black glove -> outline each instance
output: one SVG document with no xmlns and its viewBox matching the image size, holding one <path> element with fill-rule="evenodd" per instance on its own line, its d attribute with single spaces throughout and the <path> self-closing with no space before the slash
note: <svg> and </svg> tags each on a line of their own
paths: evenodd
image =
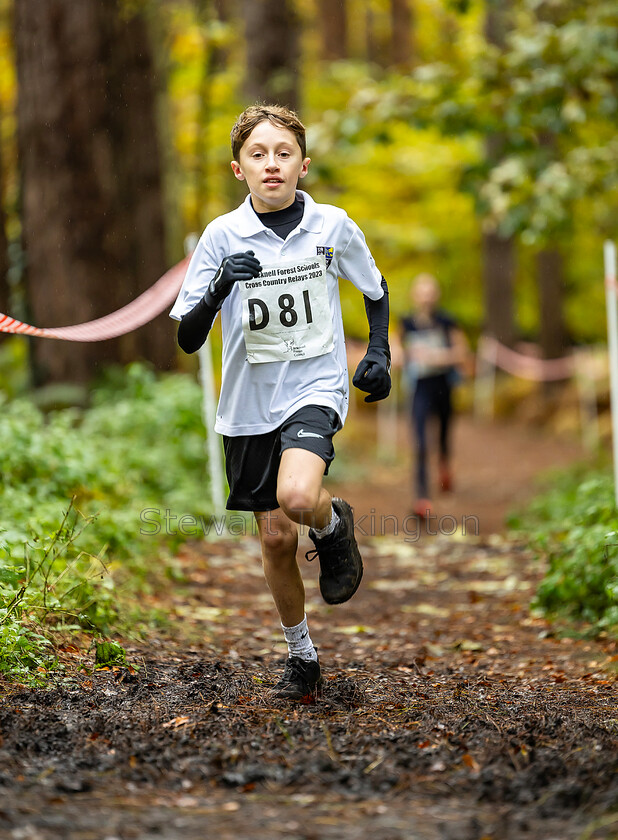
<svg viewBox="0 0 618 840">
<path fill-rule="evenodd" d="M 364 399 L 368 403 L 385 399 L 389 395 L 391 388 L 390 363 L 390 352 L 386 349 L 369 346 L 366 354 L 359 364 L 353 378 L 353 385 L 359 389 L 368 392 L 369 396 Z"/>
<path fill-rule="evenodd" d="M 235 282 L 242 280 L 249 280 L 258 276 L 261 271 L 261 266 L 253 251 L 247 251 L 229 256 L 224 258 L 215 276 L 211 281 L 204 296 L 204 300 L 208 306 L 218 311 L 224 300 L 229 294 Z"/>
</svg>

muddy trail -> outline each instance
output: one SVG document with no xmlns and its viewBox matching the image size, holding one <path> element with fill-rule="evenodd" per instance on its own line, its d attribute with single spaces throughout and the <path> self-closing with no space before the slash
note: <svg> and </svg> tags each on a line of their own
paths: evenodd
<svg viewBox="0 0 618 840">
<path fill-rule="evenodd" d="M 364 584 L 350 603 L 330 608 L 319 597 L 316 566 L 303 563 L 312 636 L 319 649 L 325 680 L 320 698 L 312 705 L 291 705 L 269 699 L 268 690 L 280 674 L 285 653 L 261 572 L 256 538 L 222 538 L 185 546 L 179 557 L 178 579 L 158 605 L 167 611 L 172 629 L 167 638 L 127 647 L 131 666 L 84 673 L 66 685 L 43 690 L 13 689 L 0 700 L 0 837 L 18 840 L 161 838 L 399 840 L 607 840 L 618 836 L 618 714 L 616 699 L 616 642 L 609 639 L 584 640 L 566 637 L 529 609 L 542 566 L 518 542 L 481 525 L 479 535 L 397 531 L 389 521 L 390 533 L 360 536 L 365 564 Z M 381 509 L 403 522 L 409 504 L 404 463 L 379 473 L 346 488 L 378 516 Z M 512 444 L 511 492 L 523 492 L 540 467 L 569 460 L 569 451 L 541 438 L 525 472 L 514 431 L 505 430 L 503 442 Z M 495 487 L 460 464 L 460 486 L 468 484 L 467 500 L 457 491 L 439 504 L 460 520 L 474 492 L 482 524 L 482 492 L 494 501 L 507 467 L 494 459 Z M 66 659 L 84 660 L 84 651 L 66 649 Z M 488 433 L 474 444 L 480 452 Z M 345 486 L 334 474 L 333 489 Z M 303 535 L 301 550 L 311 547 Z"/>
</svg>

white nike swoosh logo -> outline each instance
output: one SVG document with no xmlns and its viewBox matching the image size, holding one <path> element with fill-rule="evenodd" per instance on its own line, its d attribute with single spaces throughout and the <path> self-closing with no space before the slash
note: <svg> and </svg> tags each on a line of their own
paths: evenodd
<svg viewBox="0 0 618 840">
<path fill-rule="evenodd" d="M 323 438 L 324 436 L 316 433 L 310 432 L 306 432 L 302 427 L 297 433 L 297 437 L 299 438 L 308 437 L 319 438 Z"/>
</svg>

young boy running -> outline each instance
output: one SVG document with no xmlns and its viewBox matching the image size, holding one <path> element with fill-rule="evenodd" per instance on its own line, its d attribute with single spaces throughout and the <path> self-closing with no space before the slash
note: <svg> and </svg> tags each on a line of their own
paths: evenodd
<svg viewBox="0 0 618 840">
<path fill-rule="evenodd" d="M 299 701 L 314 693 L 320 678 L 320 664 L 307 627 L 304 586 L 297 562 L 298 525 L 307 525 L 315 548 L 306 558 L 319 557 L 321 594 L 328 604 L 340 604 L 352 597 L 361 582 L 363 565 L 354 534 L 353 511 L 343 499 L 332 498 L 321 483 L 334 456 L 332 437 L 343 426 L 348 406 L 347 364 L 337 278 L 349 279 L 363 294 L 369 323 L 369 347 L 352 380 L 355 386 L 368 393 L 367 402 L 386 398 L 390 391 L 390 351 L 388 341 L 388 290 L 359 229 L 340 208 L 315 203 L 307 193 L 297 190 L 298 180 L 306 176 L 310 160 L 306 155 L 305 129 L 295 113 L 281 106 L 255 105 L 242 112 L 231 132 L 233 175 L 246 183 L 250 194 L 239 208 L 210 222 L 199 241 L 171 316 L 179 321 L 178 343 L 187 354 L 202 346 L 219 310 L 222 324 L 222 384 L 214 429 L 223 435 L 229 493 L 227 509 L 253 511 L 257 523 L 265 576 L 279 614 L 289 653 L 282 678 L 273 689 L 276 696 Z"/>
</svg>

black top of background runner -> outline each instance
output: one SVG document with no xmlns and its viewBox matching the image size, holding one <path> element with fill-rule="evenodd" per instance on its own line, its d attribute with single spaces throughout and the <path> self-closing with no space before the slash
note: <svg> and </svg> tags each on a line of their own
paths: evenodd
<svg viewBox="0 0 618 840">
<path fill-rule="evenodd" d="M 420 324 L 415 320 L 414 315 L 408 315 L 401 318 L 401 326 L 405 332 L 414 332 L 433 329 L 440 326 L 448 335 L 451 329 L 455 328 L 457 325 L 456 321 L 448 314 L 440 309 L 432 313 L 430 322 L 426 324 Z"/>
</svg>

